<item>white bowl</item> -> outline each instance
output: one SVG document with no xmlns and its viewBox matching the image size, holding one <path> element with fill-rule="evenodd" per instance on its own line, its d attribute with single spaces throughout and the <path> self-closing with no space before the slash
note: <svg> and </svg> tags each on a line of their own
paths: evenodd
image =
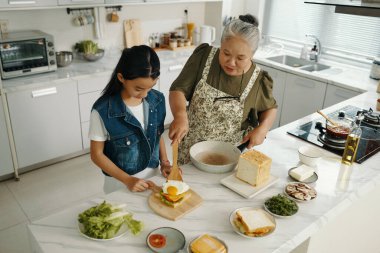
<svg viewBox="0 0 380 253">
<path fill-rule="evenodd" d="M 224 173 L 232 171 L 235 168 L 241 153 L 239 149 L 232 144 L 220 141 L 205 141 L 194 144 L 190 149 L 190 158 L 193 164 L 199 169 L 206 172 L 213 173 Z"/>
<path fill-rule="evenodd" d="M 322 156 L 322 152 L 316 148 L 312 146 L 303 146 L 298 149 L 299 158 L 302 163 L 307 165 L 310 166 L 315 166 L 319 160 Z"/>
</svg>

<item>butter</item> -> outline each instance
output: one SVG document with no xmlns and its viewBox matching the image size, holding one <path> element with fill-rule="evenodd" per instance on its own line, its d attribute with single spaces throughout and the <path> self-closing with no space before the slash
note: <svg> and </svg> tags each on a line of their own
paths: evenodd
<svg viewBox="0 0 380 253">
<path fill-rule="evenodd" d="M 291 176 L 299 181 L 303 181 L 308 178 L 312 176 L 314 173 L 315 172 L 314 169 L 306 165 L 302 165 L 290 171 L 290 174 Z"/>
</svg>

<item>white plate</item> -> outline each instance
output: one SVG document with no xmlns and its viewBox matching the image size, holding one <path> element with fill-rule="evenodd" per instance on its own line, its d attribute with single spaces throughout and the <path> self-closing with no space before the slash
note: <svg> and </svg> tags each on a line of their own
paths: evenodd
<svg viewBox="0 0 380 253">
<path fill-rule="evenodd" d="M 81 235 L 89 239 L 97 241 L 109 241 L 114 240 L 121 237 L 125 234 L 126 234 L 128 230 L 128 226 L 127 225 L 123 223 L 118 232 L 119 233 L 116 233 L 114 237 L 106 239 L 100 239 L 91 237 L 85 234 L 84 233 L 84 226 L 79 221 L 78 224 L 78 228 Z"/>
<path fill-rule="evenodd" d="M 251 198 L 258 194 L 272 185 L 278 181 L 279 179 L 278 177 L 271 175 L 270 176 L 269 180 L 264 184 L 258 187 L 255 187 L 241 180 L 236 177 L 236 173 L 233 174 L 221 180 L 221 184 L 229 188 L 242 196 L 246 198 Z"/>
<path fill-rule="evenodd" d="M 316 198 L 317 197 L 317 193 L 315 189 L 312 187 L 304 183 L 300 182 L 292 182 L 287 184 L 286 184 L 284 188 L 284 194 L 289 198 L 295 201 L 302 202 L 308 202 Z M 287 193 L 286 189 L 288 185 L 294 185 L 297 184 L 303 184 L 308 186 L 313 189 L 316 193 L 316 197 L 309 199 L 311 200 L 306 200 L 298 199 L 292 196 Z"/>
<path fill-rule="evenodd" d="M 289 177 L 298 182 L 307 183 L 313 183 L 317 181 L 318 180 L 318 176 L 314 171 L 314 174 L 308 178 L 304 179 L 306 180 L 300 181 L 295 178 L 291 176 L 290 171 L 291 171 L 297 168 L 298 167 L 294 167 L 290 169 L 289 169 L 288 173 Z"/>
<path fill-rule="evenodd" d="M 217 237 L 210 234 L 207 234 L 211 237 L 217 240 L 221 243 L 223 244 L 226 249 L 226 253 L 228 253 L 228 247 L 226 243 L 222 240 Z M 202 236 L 199 236 L 197 237 L 190 241 L 190 242 L 187 248 L 187 253 L 194 253 L 191 250 L 191 245 L 194 241 L 200 237 Z"/>
<path fill-rule="evenodd" d="M 260 208 L 248 207 L 243 207 L 235 210 L 230 214 L 230 222 L 235 232 L 244 237 L 252 239 L 252 238 L 263 237 L 268 235 L 272 233 L 276 228 L 276 222 L 273 216 L 271 215 L 267 212 Z M 240 229 L 235 225 L 234 220 L 236 220 L 236 212 L 240 210 L 259 210 L 267 215 L 268 218 L 275 224 L 275 228 L 268 233 L 263 235 L 255 236 L 250 236 L 246 235 L 240 231 Z"/>
<path fill-rule="evenodd" d="M 168 227 L 162 227 L 151 231 L 146 238 L 146 242 L 148 246 L 153 252 L 160 253 L 172 253 L 177 252 L 182 249 L 184 248 L 186 241 L 185 237 L 182 232 L 174 228 Z M 149 242 L 149 237 L 154 234 L 160 234 L 166 237 L 166 243 L 164 247 L 160 248 L 153 247 Z"/>
<path fill-rule="evenodd" d="M 269 199 L 265 200 L 264 204 L 264 209 L 269 213 L 275 217 L 282 218 L 289 218 L 293 216 L 298 213 L 299 209 L 299 207 L 297 203 L 293 200 L 289 198 L 288 199 L 294 203 L 295 203 L 297 207 L 297 211 L 293 214 L 288 216 L 284 216 L 276 214 L 272 212 L 268 209 L 266 204 L 265 203 L 265 202 L 271 198 L 267 198 Z M 286 195 L 285 197 L 287 198 Z"/>
</svg>

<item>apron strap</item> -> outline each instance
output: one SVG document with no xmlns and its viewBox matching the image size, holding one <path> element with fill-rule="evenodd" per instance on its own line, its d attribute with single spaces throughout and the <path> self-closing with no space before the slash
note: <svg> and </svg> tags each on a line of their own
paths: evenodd
<svg viewBox="0 0 380 253">
<path fill-rule="evenodd" d="M 212 61 L 216 52 L 218 49 L 219 48 L 212 47 L 212 48 L 207 59 L 206 64 L 203 70 L 202 75 L 202 80 L 205 81 L 206 81 L 209 73 L 209 70 L 211 66 Z"/>
<path fill-rule="evenodd" d="M 249 93 L 254 85 L 256 81 L 257 77 L 258 77 L 261 70 L 259 66 L 257 64 L 255 68 L 255 69 L 247 85 L 240 98 L 240 101 L 244 102 Z"/>
</svg>

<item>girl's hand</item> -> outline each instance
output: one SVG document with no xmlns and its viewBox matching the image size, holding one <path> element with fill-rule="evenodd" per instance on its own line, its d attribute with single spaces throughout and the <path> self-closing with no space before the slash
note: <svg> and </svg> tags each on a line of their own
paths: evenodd
<svg viewBox="0 0 380 253">
<path fill-rule="evenodd" d="M 161 174 L 166 178 L 167 178 L 171 171 L 172 167 L 169 161 L 162 161 L 160 166 Z"/>
<path fill-rule="evenodd" d="M 189 126 L 188 121 L 187 114 L 183 114 L 185 115 L 175 117 L 169 128 L 169 137 L 172 141 L 172 145 L 176 140 L 179 143 L 189 131 Z"/>
<path fill-rule="evenodd" d="M 149 184 L 146 180 L 131 176 L 130 175 L 125 183 L 124 183 L 130 191 L 135 192 L 141 192 L 146 190 L 149 189 L 150 185 Z"/>
<path fill-rule="evenodd" d="M 248 144 L 247 149 L 249 149 L 255 146 L 259 145 L 263 143 L 266 137 L 267 131 L 259 126 L 257 127 L 251 131 L 243 138 L 242 143 L 249 141 L 249 146 Z"/>
</svg>

